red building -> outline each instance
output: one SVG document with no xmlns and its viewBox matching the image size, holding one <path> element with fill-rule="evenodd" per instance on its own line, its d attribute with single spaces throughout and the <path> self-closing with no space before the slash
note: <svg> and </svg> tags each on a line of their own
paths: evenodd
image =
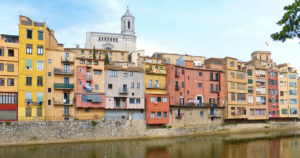
<svg viewBox="0 0 300 158">
<path fill-rule="evenodd" d="M 279 118 L 280 116 L 279 101 L 279 97 L 278 90 L 279 92 L 278 81 L 278 71 L 273 69 L 269 69 L 268 72 L 268 98 L 269 114 L 269 118 Z"/>
<path fill-rule="evenodd" d="M 169 96 L 166 94 L 145 94 L 145 108 L 146 112 L 145 115 L 147 124 L 165 124 L 169 123 Z"/>
<path fill-rule="evenodd" d="M 0 121 L 17 121 L 18 111 L 18 93 L 16 92 L 0 92 Z"/>
<path fill-rule="evenodd" d="M 192 61 L 185 61 L 185 67 L 174 65 L 166 65 L 167 73 L 166 78 L 167 92 L 170 98 L 170 106 L 194 106 L 211 107 L 211 115 L 214 115 L 214 107 L 225 107 L 225 97 L 224 76 L 224 72 L 217 70 L 213 70 L 203 69 L 195 67 Z"/>
</svg>

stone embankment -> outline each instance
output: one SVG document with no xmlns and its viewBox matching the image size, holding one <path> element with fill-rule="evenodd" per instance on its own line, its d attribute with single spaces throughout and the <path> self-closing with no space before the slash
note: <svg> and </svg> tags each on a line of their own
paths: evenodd
<svg viewBox="0 0 300 158">
<path fill-rule="evenodd" d="M 4 146 L 7 145 L 40 144 L 47 143 L 61 143 L 70 142 L 93 141 L 108 140 L 131 139 L 141 139 L 178 136 L 208 134 L 229 134 L 237 132 L 251 132 L 269 130 L 296 129 L 300 128 L 300 122 L 268 122 L 264 123 L 232 124 L 210 125 L 204 125 L 175 128 L 170 127 L 162 128 L 146 128 L 144 120 L 131 120 L 107 121 L 101 120 L 103 121 L 61 121 L 29 122 L 2 122 L 0 125 L 0 145 Z"/>
</svg>

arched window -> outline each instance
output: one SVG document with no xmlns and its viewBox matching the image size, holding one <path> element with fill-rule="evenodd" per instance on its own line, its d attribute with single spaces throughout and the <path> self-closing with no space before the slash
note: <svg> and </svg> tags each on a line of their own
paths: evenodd
<svg viewBox="0 0 300 158">
<path fill-rule="evenodd" d="M 128 29 L 130 29 L 130 21 L 128 21 Z"/>
</svg>

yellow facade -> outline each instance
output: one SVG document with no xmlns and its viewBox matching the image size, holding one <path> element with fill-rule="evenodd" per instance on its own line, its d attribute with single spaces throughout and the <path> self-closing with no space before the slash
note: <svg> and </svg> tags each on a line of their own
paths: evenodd
<svg viewBox="0 0 300 158">
<path fill-rule="evenodd" d="M 163 63 L 162 59 L 153 57 L 139 57 L 138 59 L 138 63 L 139 67 L 143 68 L 145 73 L 145 93 L 150 94 L 166 94 L 166 67 Z"/>
<path fill-rule="evenodd" d="M 18 115 L 19 121 L 44 120 L 45 94 L 45 46 L 45 37 L 46 23 L 41 23 L 35 22 L 28 18 L 29 17 L 20 16 L 19 23 L 19 85 L 19 89 L 18 91 L 19 95 L 18 104 Z M 38 77 L 43 80 L 38 84 Z M 30 76 L 31 78 L 31 85 L 30 82 Z M 26 83 L 27 78 L 28 82 Z"/>
</svg>

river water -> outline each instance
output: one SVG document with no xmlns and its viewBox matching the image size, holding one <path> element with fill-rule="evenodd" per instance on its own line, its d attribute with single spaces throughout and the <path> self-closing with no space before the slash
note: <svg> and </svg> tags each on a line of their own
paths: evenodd
<svg viewBox="0 0 300 158">
<path fill-rule="evenodd" d="M 191 136 L 167 138 L 163 138 L 139 140 L 110 141 L 102 142 L 73 143 L 63 144 L 34 145 L 18 146 L 0 147 L 0 157 L 3 158 L 195 158 L 275 158 L 300 158 L 300 130 L 289 130 L 287 131 L 252 132 L 240 134 L 225 134 L 211 135 Z"/>
</svg>

